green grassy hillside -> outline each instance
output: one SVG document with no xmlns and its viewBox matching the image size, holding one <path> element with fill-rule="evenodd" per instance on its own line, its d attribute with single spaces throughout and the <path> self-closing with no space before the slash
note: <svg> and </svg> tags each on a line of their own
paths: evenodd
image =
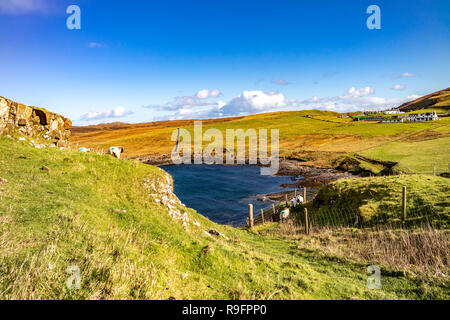
<svg viewBox="0 0 450 320">
<path fill-rule="evenodd" d="M 321 189 L 311 205 L 318 210 L 317 214 L 325 213 L 329 215 L 331 211 L 335 213 L 349 210 L 360 215 L 363 222 L 382 223 L 396 221 L 400 221 L 402 217 L 402 187 L 407 186 L 407 217 L 413 222 L 426 219 L 438 226 L 447 228 L 450 224 L 450 203 L 447 198 L 450 191 L 450 179 L 441 177 L 425 175 L 405 175 L 401 176 L 378 177 L 354 179 L 345 179 L 334 182 Z"/>
<path fill-rule="evenodd" d="M 413 111 L 423 109 L 434 109 L 438 110 L 440 109 L 448 112 L 450 109 L 450 88 L 447 88 L 424 96 L 412 101 L 405 103 L 398 107 L 399 110 L 404 111 Z"/>
<path fill-rule="evenodd" d="M 450 137 L 446 137 L 419 141 L 402 141 L 390 143 L 377 148 L 374 148 L 361 153 L 364 156 L 374 159 L 381 159 L 401 163 L 404 168 L 409 172 L 415 172 L 433 174 L 434 172 L 434 167 L 436 167 L 436 175 L 445 172 L 449 172 L 450 156 Z"/>
<path fill-rule="evenodd" d="M 250 231 L 217 225 L 179 203 L 170 191 L 170 178 L 160 169 L 134 161 L 121 161 L 111 157 L 68 150 L 34 148 L 27 143 L 0 137 L 0 299 L 299 299 L 405 299 L 448 298 L 448 291 L 442 281 L 422 278 L 410 273 L 391 272 L 387 266 L 382 272 L 382 290 L 369 290 L 366 285 L 366 263 L 354 262 L 298 247 L 297 240 L 262 234 L 258 229 Z M 69 266 L 79 266 L 81 279 L 79 290 L 66 288 L 66 282 L 70 275 L 65 272 Z M 182 220 L 171 218 L 179 213 L 188 215 L 186 227 L 182 226 Z M 213 228 L 224 234 L 224 237 L 205 233 Z"/>
</svg>

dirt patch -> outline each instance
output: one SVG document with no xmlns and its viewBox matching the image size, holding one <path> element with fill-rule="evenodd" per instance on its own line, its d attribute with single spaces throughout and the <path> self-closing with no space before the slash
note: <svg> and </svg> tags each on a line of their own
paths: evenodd
<svg viewBox="0 0 450 320">
<path fill-rule="evenodd" d="M 402 140 L 402 141 L 407 142 L 415 142 L 429 140 L 433 140 L 433 139 L 446 137 L 450 135 L 449 133 L 440 132 L 436 131 L 421 131 L 416 134 L 408 136 L 408 137 Z"/>
</svg>

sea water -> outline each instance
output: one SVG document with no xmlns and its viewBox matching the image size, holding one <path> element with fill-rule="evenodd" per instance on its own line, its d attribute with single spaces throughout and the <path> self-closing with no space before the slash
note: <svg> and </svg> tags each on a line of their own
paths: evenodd
<svg viewBox="0 0 450 320">
<path fill-rule="evenodd" d="M 281 188 L 280 185 L 292 183 L 292 177 L 284 176 L 264 176 L 260 174 L 260 168 L 256 166 L 240 165 L 210 165 L 203 164 L 199 165 L 176 165 L 160 166 L 173 177 L 174 183 L 174 192 L 183 203 L 187 206 L 194 209 L 211 220 L 221 224 L 230 224 L 236 226 L 244 225 L 248 214 L 248 204 L 252 203 L 254 207 L 254 213 L 255 217 L 259 213 L 261 208 L 266 208 L 271 207 L 273 202 L 269 201 L 263 202 L 257 199 L 264 194 L 279 192 L 290 189 Z"/>
</svg>

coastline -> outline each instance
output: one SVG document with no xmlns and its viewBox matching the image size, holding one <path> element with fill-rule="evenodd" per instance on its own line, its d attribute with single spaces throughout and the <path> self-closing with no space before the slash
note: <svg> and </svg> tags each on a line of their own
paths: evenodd
<svg viewBox="0 0 450 320">
<path fill-rule="evenodd" d="M 284 184 L 280 185 L 281 188 L 298 189 L 307 188 L 307 198 L 312 199 L 317 193 L 320 188 L 329 183 L 340 179 L 358 177 L 358 175 L 355 175 L 346 171 L 327 168 L 321 168 L 303 165 L 301 161 L 281 158 L 279 165 L 279 169 L 276 175 L 279 176 L 290 176 L 293 178 L 292 183 Z M 137 159 L 143 163 L 156 166 L 173 165 L 170 154 L 164 154 L 162 155 L 148 155 L 130 158 L 128 159 Z M 284 201 L 286 193 L 291 198 L 294 194 L 294 190 L 285 190 L 280 192 L 258 195 L 261 201 L 269 200 L 270 201 Z M 240 165 L 238 164 L 226 164 L 224 160 L 224 165 Z M 246 165 L 251 165 L 246 158 Z M 258 163 L 260 162 L 258 158 Z"/>
</svg>

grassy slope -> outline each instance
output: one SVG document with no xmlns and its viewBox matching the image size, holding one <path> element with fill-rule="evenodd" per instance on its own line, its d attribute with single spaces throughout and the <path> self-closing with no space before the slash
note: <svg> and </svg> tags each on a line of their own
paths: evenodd
<svg viewBox="0 0 450 320">
<path fill-rule="evenodd" d="M 280 155 L 305 160 L 305 164 L 326 167 L 335 166 L 335 160 L 349 153 L 359 152 L 383 146 L 393 141 L 408 141 L 414 138 L 418 141 L 447 137 L 450 133 L 450 118 L 444 118 L 440 121 L 435 122 L 417 123 L 382 124 L 370 122 L 352 122 L 350 118 L 340 118 L 338 113 L 324 111 L 308 110 L 303 111 L 268 113 L 236 118 L 208 120 L 203 123 L 203 132 L 210 128 L 217 128 L 224 133 L 226 129 L 244 129 L 255 128 L 279 129 L 280 137 Z M 131 125 L 125 125 L 82 127 L 75 127 L 71 141 L 74 145 L 105 149 L 112 145 L 122 145 L 126 148 L 125 156 L 132 157 L 150 154 L 169 154 L 176 143 L 170 140 L 172 131 L 179 127 L 184 127 L 192 133 L 192 121 L 166 121 L 166 122 Z M 433 141 L 434 150 L 438 152 L 445 158 L 448 153 L 443 150 L 438 141 Z M 435 158 L 430 156 L 420 160 L 423 164 L 434 165 Z M 316 116 L 313 118 L 307 118 L 308 113 Z M 409 148 L 410 155 L 415 151 Z M 440 162 L 439 166 L 447 165 Z"/>
<path fill-rule="evenodd" d="M 441 90 L 419 98 L 415 100 L 405 103 L 397 108 L 403 111 L 412 111 L 426 108 L 429 109 L 434 109 L 438 108 L 446 111 L 450 110 L 450 87 L 445 89 Z"/>
<path fill-rule="evenodd" d="M 165 177 L 163 170 L 134 161 L 122 161 L 105 156 L 52 149 L 35 149 L 24 143 L 17 143 L 5 138 L 0 138 L 0 177 L 8 180 L 1 183 L 0 226 L 0 298 L 93 299 L 137 298 L 166 299 L 172 297 L 177 299 L 258 298 L 287 299 L 330 298 L 389 299 L 448 298 L 448 293 L 440 283 L 428 282 L 424 291 L 424 280 L 412 276 L 382 270 L 383 290 L 368 290 L 366 284 L 365 265 L 346 261 L 310 251 L 297 249 L 296 240 L 285 240 L 248 231 L 217 225 L 189 209 L 178 207 L 202 224 L 200 229 L 191 225 L 186 232 L 179 222 L 171 219 L 165 206 L 152 200 L 144 184 L 146 178 L 153 182 Z M 68 265 L 78 265 L 81 270 L 81 289 L 69 291 L 64 283 L 69 275 L 65 272 Z M 225 234 L 229 239 L 207 236 L 203 230 L 215 228 Z M 50 168 L 50 172 L 39 169 L 44 165 Z M 115 209 L 126 209 L 127 213 L 120 213 Z"/>
<path fill-rule="evenodd" d="M 448 200 L 448 195 L 450 192 L 450 180 L 446 178 L 424 175 L 406 175 L 402 176 L 379 177 L 352 179 L 345 179 L 334 182 L 321 189 L 313 202 L 313 207 L 320 207 L 322 211 L 331 209 L 335 210 L 352 208 L 358 210 L 365 221 L 380 218 L 384 218 L 400 220 L 402 215 L 402 187 L 407 186 L 407 212 L 409 217 L 422 217 L 427 214 L 435 216 L 439 215 L 439 220 L 448 226 L 450 219 L 450 204 Z M 334 200 L 332 205 L 330 205 L 330 199 Z"/>
<path fill-rule="evenodd" d="M 413 171 L 432 174 L 434 170 L 434 166 L 436 166 L 436 173 L 438 174 L 449 171 L 450 158 L 450 137 L 446 137 L 429 140 L 404 142 L 395 142 L 376 148 L 368 150 L 361 154 L 373 159 L 380 159 L 398 162 Z"/>
</svg>

